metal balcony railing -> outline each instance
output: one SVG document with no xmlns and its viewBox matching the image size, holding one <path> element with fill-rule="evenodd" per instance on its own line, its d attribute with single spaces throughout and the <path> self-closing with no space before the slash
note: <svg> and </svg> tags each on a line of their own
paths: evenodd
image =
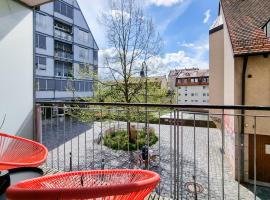
<svg viewBox="0 0 270 200">
<path fill-rule="evenodd" d="M 38 102 L 37 107 L 37 137 L 50 150 L 46 166 L 54 169 L 67 171 L 95 169 L 136 168 L 148 169 L 158 172 L 161 177 L 161 181 L 155 192 L 159 196 L 175 199 L 266 199 L 270 193 L 268 188 L 259 186 L 268 184 L 269 170 L 267 162 L 269 158 L 270 127 L 270 107 L 250 106 L 169 105 L 161 104 L 136 104 L 114 103 L 85 103 L 63 102 Z M 127 135 L 121 138 L 121 134 Z"/>
<path fill-rule="evenodd" d="M 70 41 L 68 42 L 72 42 L 73 37 L 72 34 L 69 34 L 65 32 L 55 29 L 54 31 L 55 33 L 55 37 L 65 40 Z"/>
<path fill-rule="evenodd" d="M 61 51 L 57 51 L 56 49 L 55 53 L 55 57 L 62 58 L 63 59 L 72 60 L 73 58 L 73 54 L 68 52 Z"/>
</svg>

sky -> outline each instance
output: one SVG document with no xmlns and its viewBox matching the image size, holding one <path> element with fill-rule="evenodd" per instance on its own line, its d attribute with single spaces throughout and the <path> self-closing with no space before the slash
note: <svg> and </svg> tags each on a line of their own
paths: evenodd
<svg viewBox="0 0 270 200">
<path fill-rule="evenodd" d="M 174 69 L 194 67 L 203 68 L 209 68 L 208 60 L 209 44 L 208 39 L 209 33 L 209 29 L 213 23 L 217 16 L 218 10 L 218 0 L 144 0 L 145 6 L 145 11 L 147 15 L 152 17 L 157 30 L 160 34 L 164 42 L 164 47 L 158 57 L 157 62 L 161 63 L 155 75 L 166 75 L 169 71 Z M 81 8 L 100 50 L 100 56 L 102 56 L 102 52 L 105 52 L 108 48 L 106 44 L 106 39 L 102 25 L 98 21 L 98 17 L 101 13 L 109 10 L 108 1 L 110 0 L 77 0 Z"/>
</svg>

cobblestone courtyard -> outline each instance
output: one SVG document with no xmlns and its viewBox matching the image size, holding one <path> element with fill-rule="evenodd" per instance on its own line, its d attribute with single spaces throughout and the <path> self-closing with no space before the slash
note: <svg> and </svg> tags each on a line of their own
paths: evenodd
<svg viewBox="0 0 270 200">
<path fill-rule="evenodd" d="M 68 171 L 71 166 L 73 170 L 83 169 L 120 168 L 144 168 L 144 166 L 139 164 L 136 158 L 141 152 L 129 152 L 112 150 L 102 145 L 102 143 L 98 144 L 100 133 L 114 126 L 125 126 L 125 122 L 105 123 L 96 122 L 90 125 L 83 124 L 75 121 L 65 120 L 57 123 L 53 122 L 46 123 L 43 127 L 43 143 L 49 148 L 50 152 L 48 158 L 47 166 L 58 169 Z M 179 127 L 179 131 L 180 137 L 179 141 L 180 153 L 179 167 L 180 171 L 179 178 L 179 194 L 185 199 L 194 199 L 194 193 L 187 191 L 188 184 L 194 182 L 194 177 L 196 177 L 196 182 L 202 187 L 198 189 L 198 199 L 222 199 L 222 155 L 221 151 L 222 143 L 221 134 L 219 129 L 209 129 L 209 168 L 208 165 L 208 128 Z M 157 125 L 151 124 L 150 127 L 154 128 L 159 138 L 159 142 L 151 148 L 156 156 L 160 154 L 159 158 L 151 164 L 149 169 L 158 172 L 161 176 L 161 182 L 156 192 L 164 196 L 170 197 L 174 190 L 174 178 L 175 180 L 173 156 L 174 151 L 172 138 L 174 134 L 174 130 L 173 126 L 165 125 Z M 225 156 L 224 165 L 224 189 L 225 199 L 233 200 L 238 198 L 238 190 L 240 193 L 240 199 L 254 199 L 253 193 L 248 189 L 237 183 L 232 176 L 230 168 Z M 70 167 L 70 152 L 72 152 L 72 164 Z M 133 124 L 140 128 L 144 125 L 141 124 Z M 183 144 L 183 151 L 181 155 L 181 144 Z M 194 155 L 196 156 L 196 161 L 194 165 Z M 194 142 L 196 149 L 194 154 Z"/>
</svg>

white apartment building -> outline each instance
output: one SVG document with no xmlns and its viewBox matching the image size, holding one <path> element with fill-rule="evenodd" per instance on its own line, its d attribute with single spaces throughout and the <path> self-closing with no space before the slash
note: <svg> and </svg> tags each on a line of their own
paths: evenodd
<svg viewBox="0 0 270 200">
<path fill-rule="evenodd" d="M 207 70 L 193 69 L 184 69 L 186 70 L 181 70 L 176 79 L 175 84 L 177 95 L 177 99 L 176 97 L 177 104 L 186 104 L 186 105 L 190 104 L 205 105 L 209 103 L 209 71 Z"/>
</svg>

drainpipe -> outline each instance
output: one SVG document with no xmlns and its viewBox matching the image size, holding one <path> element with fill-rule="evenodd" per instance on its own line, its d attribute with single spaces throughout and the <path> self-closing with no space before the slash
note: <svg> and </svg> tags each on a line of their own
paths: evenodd
<svg viewBox="0 0 270 200">
<path fill-rule="evenodd" d="M 240 138 L 241 150 L 240 154 L 241 158 L 240 171 L 241 169 L 240 177 L 240 181 L 243 181 L 244 179 L 244 134 L 245 136 L 244 130 L 245 124 L 245 120 L 244 113 L 245 115 L 245 110 L 241 110 L 241 133 Z M 244 105 L 245 105 L 245 97 L 246 91 L 245 93 L 246 85 L 246 76 L 248 60 L 248 56 L 244 56 L 243 64 L 242 79 L 242 94 L 241 96 L 242 100 L 241 104 Z"/>
</svg>

